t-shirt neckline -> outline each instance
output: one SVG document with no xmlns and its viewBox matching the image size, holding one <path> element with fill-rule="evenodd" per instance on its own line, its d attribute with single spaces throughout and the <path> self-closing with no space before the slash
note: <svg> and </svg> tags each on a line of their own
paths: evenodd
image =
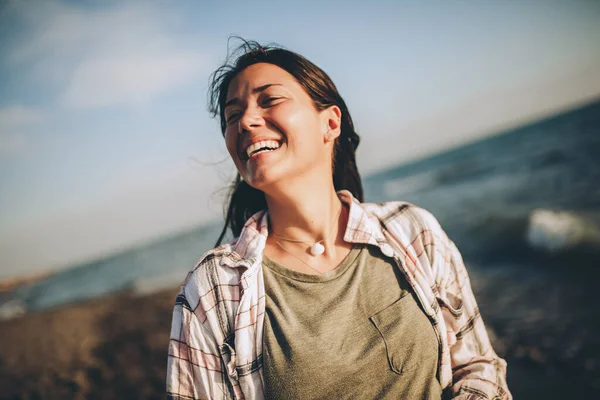
<svg viewBox="0 0 600 400">
<path fill-rule="evenodd" d="M 336 268 L 323 274 L 318 275 L 314 274 L 309 274 L 297 271 L 287 268 L 280 264 L 263 255 L 263 266 L 275 273 L 286 278 L 302 282 L 317 283 L 327 282 L 335 279 L 343 275 L 350 266 L 354 264 L 362 250 L 364 249 L 364 246 L 354 245 L 350 251 L 338 265 Z"/>
</svg>

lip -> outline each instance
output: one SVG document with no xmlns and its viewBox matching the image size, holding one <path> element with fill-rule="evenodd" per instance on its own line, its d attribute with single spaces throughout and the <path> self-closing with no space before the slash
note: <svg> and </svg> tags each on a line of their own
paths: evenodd
<svg viewBox="0 0 600 400">
<path fill-rule="evenodd" d="M 263 152 L 256 154 L 252 155 L 251 157 L 246 159 L 245 162 L 248 163 L 257 162 L 258 160 L 262 160 L 263 158 L 267 158 L 271 156 L 275 153 L 281 149 L 279 147 L 278 149 L 271 151 L 267 152 Z"/>
<path fill-rule="evenodd" d="M 247 161 L 250 159 L 247 155 L 246 153 L 246 149 L 251 145 L 258 142 L 263 141 L 270 140 L 277 141 L 280 145 L 280 147 L 283 143 L 283 140 L 281 138 L 277 138 L 262 136 L 256 136 L 242 141 L 242 143 L 241 147 L 239 151 L 240 159 Z"/>
</svg>

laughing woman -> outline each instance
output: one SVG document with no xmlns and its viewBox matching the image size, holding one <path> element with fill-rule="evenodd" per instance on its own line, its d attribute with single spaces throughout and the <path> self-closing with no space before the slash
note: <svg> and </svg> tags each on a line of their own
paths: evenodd
<svg viewBox="0 0 600 400">
<path fill-rule="evenodd" d="M 505 380 L 506 364 L 492 349 L 459 251 L 430 213 L 406 202 L 363 203 L 363 191 L 354 155 L 359 142 L 348 108 L 327 73 L 296 53 L 251 42 L 242 45 L 234 62 L 224 65 L 212 75 L 210 110 L 219 117 L 226 146 L 239 173 L 233 185 L 224 228 L 215 249 L 208 251 L 185 279 L 175 305 L 169 347 L 167 390 L 172 399 L 391 399 L 511 399 Z M 219 246 L 229 228 L 235 240 Z"/>
</svg>

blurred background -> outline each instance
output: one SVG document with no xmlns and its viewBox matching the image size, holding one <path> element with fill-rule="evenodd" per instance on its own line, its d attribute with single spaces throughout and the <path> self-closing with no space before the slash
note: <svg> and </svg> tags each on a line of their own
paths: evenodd
<svg viewBox="0 0 600 400">
<path fill-rule="evenodd" d="M 207 76 L 224 61 L 228 49 L 239 44 L 231 34 L 265 43 L 276 42 L 307 57 L 330 74 L 348 105 L 362 139 L 357 155 L 368 201 L 407 200 L 432 211 L 462 251 L 479 305 L 497 352 L 508 361 L 508 381 L 515 398 L 591 396 L 600 390 L 600 312 L 596 306 L 600 261 L 600 1 L 449 2 L 441 1 L 220 2 L 0 0 L 0 396 L 4 398 L 163 398 L 168 334 L 176 288 L 204 252 L 213 246 L 223 223 L 224 188 L 235 175 L 216 122 L 206 111 Z"/>
</svg>

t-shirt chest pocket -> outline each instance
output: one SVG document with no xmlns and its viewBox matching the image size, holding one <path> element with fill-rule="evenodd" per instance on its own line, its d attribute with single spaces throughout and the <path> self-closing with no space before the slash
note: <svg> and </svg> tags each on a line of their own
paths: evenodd
<svg viewBox="0 0 600 400">
<path fill-rule="evenodd" d="M 376 313 L 369 318 L 379 333 L 384 343 L 390 367 L 395 373 L 400 374 L 418 367 L 422 363 L 431 359 L 437 360 L 438 354 L 438 343 L 432 326 L 427 317 L 420 308 L 410 292 L 405 292 L 402 297 L 382 310 Z"/>
</svg>

